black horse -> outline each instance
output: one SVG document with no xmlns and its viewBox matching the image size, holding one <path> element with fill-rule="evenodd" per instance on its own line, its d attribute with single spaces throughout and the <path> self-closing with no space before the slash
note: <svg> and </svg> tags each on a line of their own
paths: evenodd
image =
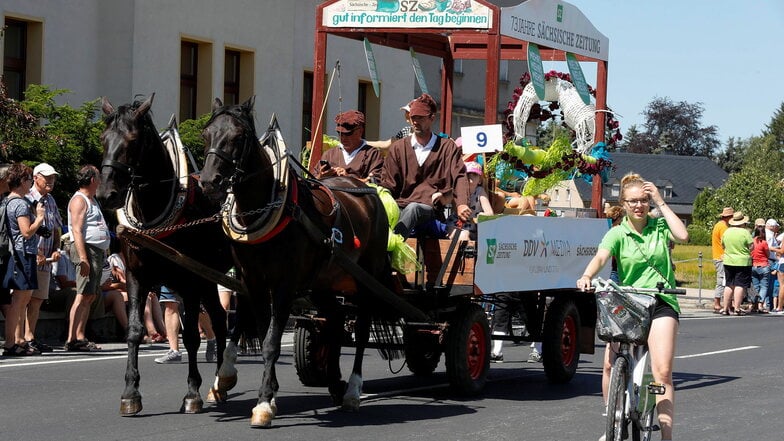
<svg viewBox="0 0 784 441">
<path fill-rule="evenodd" d="M 157 239 L 205 265 L 224 273 L 231 267 L 230 247 L 217 222 L 206 222 L 180 229 L 179 224 L 207 218 L 217 212 L 219 207 L 204 196 L 194 177 L 188 174 L 184 156 L 164 145 L 149 115 L 154 93 L 146 100 L 114 108 L 105 97 L 102 103 L 106 126 L 100 138 L 105 150 L 102 166 L 102 181 L 96 194 L 105 209 L 124 208 L 120 212 L 120 223 L 139 230 L 151 230 Z M 123 243 L 123 252 L 126 262 L 127 289 L 130 306 L 128 333 L 128 358 L 125 378 L 126 386 L 121 399 L 121 415 L 135 415 L 143 409 L 139 389 L 138 353 L 144 330 L 142 319 L 147 294 L 157 285 L 164 284 L 180 293 L 184 302 L 184 321 L 183 338 L 189 362 L 188 391 L 183 400 L 182 412 L 193 413 L 201 411 L 203 404 L 199 391 L 202 381 L 196 361 L 200 340 L 198 328 L 199 303 L 203 304 L 212 321 L 217 343 L 217 365 L 222 367 L 226 340 L 226 314 L 219 302 L 216 284 L 173 263 L 148 249 Z"/>
<path fill-rule="evenodd" d="M 254 97 L 241 105 L 223 106 L 220 100 L 215 99 L 212 115 L 203 132 L 206 143 L 206 159 L 200 182 L 209 196 L 219 199 L 228 196 L 224 209 L 224 230 L 232 237 L 235 262 L 249 291 L 256 295 L 257 302 L 267 302 L 266 308 L 256 307 L 264 316 L 256 318 L 259 324 L 269 323 L 262 349 L 265 365 L 257 406 L 253 410 L 251 426 L 268 427 L 277 412 L 275 398 L 278 388 L 275 365 L 280 354 L 281 338 L 294 299 L 310 292 L 311 300 L 326 318 L 327 363 L 326 374 L 329 391 L 334 401 L 348 409 L 357 410 L 362 385 L 361 368 L 363 353 L 369 338 L 370 310 L 378 310 L 366 293 L 367 289 L 336 262 L 344 260 L 356 263 L 372 277 L 391 287 L 391 274 L 386 249 L 389 229 L 382 204 L 375 192 L 356 179 L 343 177 L 328 178 L 321 182 L 299 178 L 286 162 L 288 158 L 275 121 L 259 143 L 256 136 L 253 114 Z M 355 330 L 356 356 L 348 385 L 341 380 L 339 358 L 345 313 L 338 303 L 336 293 L 348 296 L 359 308 Z"/>
</svg>

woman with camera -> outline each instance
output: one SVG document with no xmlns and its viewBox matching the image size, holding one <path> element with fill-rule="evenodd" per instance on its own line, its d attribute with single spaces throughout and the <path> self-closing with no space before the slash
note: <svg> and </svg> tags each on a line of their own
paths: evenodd
<svg viewBox="0 0 784 441">
<path fill-rule="evenodd" d="M 16 163 L 11 166 L 8 172 L 8 181 L 10 192 L 5 201 L 7 226 L 11 244 L 11 254 L 7 257 L 2 286 L 12 290 L 12 299 L 5 325 L 6 341 L 3 356 L 22 356 L 37 355 L 41 352 L 30 346 L 17 332 L 17 327 L 22 321 L 22 316 L 30 300 L 33 290 L 38 288 L 36 272 L 36 261 L 38 249 L 38 237 L 36 233 L 43 223 L 46 210 L 43 204 L 37 204 L 34 209 L 25 197 L 31 189 L 33 179 L 31 168 L 21 163 Z"/>
</svg>

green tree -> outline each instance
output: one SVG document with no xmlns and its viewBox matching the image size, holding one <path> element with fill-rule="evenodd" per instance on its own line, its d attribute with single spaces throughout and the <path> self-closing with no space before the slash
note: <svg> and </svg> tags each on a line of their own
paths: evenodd
<svg viewBox="0 0 784 441">
<path fill-rule="evenodd" d="M 202 135 L 202 131 L 211 117 L 211 113 L 207 113 L 196 119 L 184 120 L 179 126 L 179 133 L 184 146 L 190 150 L 199 169 L 203 168 L 204 160 L 204 151 L 205 147 Z"/>
<path fill-rule="evenodd" d="M 784 103 L 782 103 L 779 108 L 774 114 L 772 118 L 770 123 L 766 125 L 766 129 L 763 133 L 766 135 L 772 135 L 780 146 L 784 146 Z"/>
<path fill-rule="evenodd" d="M 48 86 L 38 85 L 30 85 L 25 92 L 25 100 L 17 102 L 7 97 L 3 86 L 0 93 L 0 126 L 2 130 L 3 160 L 11 162 L 23 162 L 32 167 L 43 161 L 50 164 L 59 172 L 58 181 L 52 194 L 62 207 L 76 188 L 76 174 L 82 165 L 87 164 L 100 165 L 103 150 L 99 139 L 103 124 L 96 118 L 97 100 L 85 103 L 78 108 L 57 104 L 54 99 L 69 92 L 63 89 L 52 89 Z"/>
<path fill-rule="evenodd" d="M 738 172 L 732 174 L 721 188 L 714 190 L 707 189 L 699 194 L 694 203 L 693 222 L 703 226 L 708 226 L 715 223 L 717 213 L 721 212 L 722 207 L 730 206 L 747 214 L 751 219 L 760 218 L 780 218 L 784 212 L 784 193 L 780 183 L 781 173 L 773 174 L 765 167 L 760 167 L 760 162 L 753 161 L 747 164 Z"/>
<path fill-rule="evenodd" d="M 736 139 L 734 137 L 730 137 L 727 142 L 725 149 L 716 156 L 717 164 L 728 173 L 736 172 L 740 170 L 743 164 L 743 160 L 747 153 L 749 142 L 748 140 Z"/>
<path fill-rule="evenodd" d="M 690 103 L 683 101 L 676 103 L 666 97 L 656 98 L 649 103 L 643 112 L 646 121 L 643 125 L 644 130 L 638 135 L 624 141 L 625 151 L 637 153 L 671 153 L 676 155 L 713 157 L 720 146 L 718 138 L 718 128 L 714 126 L 703 126 L 702 119 L 704 111 L 702 103 Z"/>
</svg>

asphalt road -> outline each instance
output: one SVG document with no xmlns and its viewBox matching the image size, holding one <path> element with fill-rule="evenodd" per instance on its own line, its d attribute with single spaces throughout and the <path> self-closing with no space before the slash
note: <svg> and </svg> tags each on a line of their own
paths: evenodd
<svg viewBox="0 0 784 441">
<path fill-rule="evenodd" d="M 279 414 L 271 429 L 250 429 L 249 414 L 256 401 L 262 365 L 259 357 L 240 357 L 240 380 L 226 404 L 208 407 L 198 416 L 178 413 L 185 387 L 186 364 L 157 365 L 152 360 L 167 349 L 162 344 L 143 348 L 140 363 L 144 410 L 137 417 L 119 417 L 119 399 L 124 383 L 125 350 L 117 344 L 100 353 L 83 355 L 58 351 L 38 357 L 0 360 L 0 440 L 199 440 L 203 439 L 326 440 L 597 440 L 603 429 L 600 383 L 601 347 L 595 355 L 583 355 L 576 377 L 567 385 L 548 385 L 540 364 L 525 363 L 529 349 L 525 346 L 506 345 L 504 364 L 492 364 L 489 382 L 482 396 L 468 399 L 455 397 L 447 388 L 443 360 L 435 374 L 428 378 L 413 377 L 406 368 L 396 376 L 373 350 L 366 359 L 364 397 L 358 414 L 334 410 L 324 389 L 302 387 L 295 375 L 290 344 L 285 347 L 278 369 L 281 388 L 278 400 Z M 778 441 L 784 439 L 784 389 L 781 344 L 784 316 L 723 317 L 694 309 L 683 316 L 675 367 L 676 395 L 676 438 L 680 440 L 733 440 Z M 342 363 L 347 378 L 353 350 L 345 348 Z M 210 382 L 214 364 L 199 365 L 206 382 Z M 392 361 L 391 368 L 400 369 L 401 361 Z"/>
</svg>

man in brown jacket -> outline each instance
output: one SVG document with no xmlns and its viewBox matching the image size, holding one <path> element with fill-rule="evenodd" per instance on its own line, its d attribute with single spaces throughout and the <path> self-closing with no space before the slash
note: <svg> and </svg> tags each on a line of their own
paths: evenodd
<svg viewBox="0 0 784 441">
<path fill-rule="evenodd" d="M 383 158 L 379 150 L 367 144 L 364 139 L 365 119 L 364 114 L 356 110 L 350 110 L 339 114 L 335 118 L 337 132 L 340 138 L 340 145 L 325 152 L 318 169 L 320 178 L 331 176 L 351 176 L 364 181 L 375 179 L 380 179 L 383 162 Z"/>
<path fill-rule="evenodd" d="M 399 221 L 393 232 L 409 238 L 412 227 L 443 216 L 443 207 L 450 203 L 457 207 L 455 213 L 463 221 L 468 221 L 472 214 L 468 204 L 468 182 L 460 148 L 456 146 L 452 140 L 436 136 L 431 129 L 437 108 L 434 100 L 427 93 L 409 103 L 413 134 L 396 141 L 391 145 L 383 166 L 381 185 L 389 189 L 401 209 Z"/>
</svg>

